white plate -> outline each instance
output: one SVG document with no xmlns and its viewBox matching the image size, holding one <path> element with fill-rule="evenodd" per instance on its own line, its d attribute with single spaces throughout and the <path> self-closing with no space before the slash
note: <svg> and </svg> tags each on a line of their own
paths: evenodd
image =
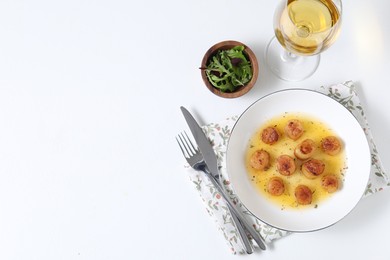
<svg viewBox="0 0 390 260">
<path fill-rule="evenodd" d="M 297 232 L 302 232 L 318 230 L 329 226 L 337 222 L 347 215 L 356 205 L 364 193 L 369 177 L 371 162 L 370 151 L 366 137 L 360 125 L 352 114 L 343 106 L 332 98 L 318 92 L 300 89 L 291 89 L 273 93 L 260 99 L 245 110 L 236 123 L 232 131 L 227 150 L 227 171 L 234 190 L 245 207 L 255 216 L 262 221 L 279 229 Z M 266 121 L 285 112 L 294 112 L 303 113 L 314 116 L 332 128 L 342 139 L 344 144 L 348 167 L 345 173 L 342 189 L 326 200 L 317 208 L 283 210 L 277 205 L 265 199 L 251 182 L 245 168 L 245 156 L 250 138 Z"/>
</svg>

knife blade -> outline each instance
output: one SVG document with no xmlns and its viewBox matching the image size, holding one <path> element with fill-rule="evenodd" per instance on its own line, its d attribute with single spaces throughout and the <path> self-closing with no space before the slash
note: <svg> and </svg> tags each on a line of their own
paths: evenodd
<svg viewBox="0 0 390 260">
<path fill-rule="evenodd" d="M 213 183 L 226 201 L 229 205 L 232 211 L 238 218 L 240 222 L 249 233 L 256 242 L 260 248 L 264 250 L 266 249 L 264 241 L 260 234 L 256 231 L 252 225 L 248 223 L 244 216 L 236 209 L 230 199 L 225 193 L 221 184 L 219 180 L 219 173 L 217 159 L 213 148 L 210 142 L 197 122 L 187 109 L 181 106 L 180 108 L 183 114 L 193 136 L 205 161 L 211 177 L 210 179 Z"/>
<path fill-rule="evenodd" d="M 194 118 L 186 108 L 182 107 L 180 107 L 182 112 L 195 140 L 198 145 L 201 152 L 208 168 L 213 177 L 217 179 L 219 178 L 219 173 L 217 159 L 214 150 L 211 145 L 210 142 L 199 125 Z"/>
</svg>

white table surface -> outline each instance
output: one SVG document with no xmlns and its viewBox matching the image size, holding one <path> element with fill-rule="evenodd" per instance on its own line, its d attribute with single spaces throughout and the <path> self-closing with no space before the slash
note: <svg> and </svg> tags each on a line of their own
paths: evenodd
<svg viewBox="0 0 390 260">
<path fill-rule="evenodd" d="M 274 242 L 265 252 L 258 251 L 249 256 L 235 256 L 230 253 L 224 240 L 204 208 L 183 167 L 184 161 L 174 138 L 177 133 L 187 128 L 178 106 L 183 105 L 190 109 L 203 124 L 241 113 L 250 104 L 264 95 L 277 90 L 295 87 L 308 88 L 353 80 L 357 86 L 386 170 L 390 171 L 390 112 L 389 92 L 390 84 L 390 21 L 389 16 L 390 2 L 383 0 L 345 0 L 342 32 L 337 42 L 322 55 L 318 71 L 310 78 L 298 83 L 283 82 L 272 75 L 264 64 L 263 51 L 273 34 L 272 17 L 277 1 L 256 0 L 136 1 L 112 0 L 23 1 L 17 0 L 2 0 L 0 4 L 0 259 L 212 259 L 390 259 L 390 189 L 366 198 L 343 220 L 330 228 L 313 233 L 295 234 Z M 198 68 L 203 55 L 212 44 L 227 39 L 242 41 L 253 49 L 260 63 L 260 75 L 255 88 L 243 98 L 223 99 L 215 96 L 203 85 Z"/>
</svg>

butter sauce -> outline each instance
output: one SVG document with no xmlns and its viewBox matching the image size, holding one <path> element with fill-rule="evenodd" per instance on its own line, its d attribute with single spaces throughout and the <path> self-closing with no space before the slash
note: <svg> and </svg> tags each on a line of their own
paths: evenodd
<svg viewBox="0 0 390 260">
<path fill-rule="evenodd" d="M 342 189 L 342 185 L 346 166 L 346 157 L 343 147 L 337 155 L 331 156 L 324 153 L 321 149 L 321 141 L 324 137 L 332 135 L 339 136 L 332 129 L 323 122 L 316 118 L 302 113 L 290 113 L 286 112 L 269 120 L 262 125 L 250 139 L 245 158 L 245 163 L 248 176 L 261 195 L 265 197 L 283 209 L 296 209 L 320 206 L 320 202 L 336 193 L 329 193 L 321 187 L 321 181 L 322 177 L 328 174 L 335 174 L 340 180 L 339 189 Z M 299 143 L 308 138 L 313 140 L 316 145 L 316 150 L 312 157 L 321 160 L 325 163 L 325 170 L 321 175 L 314 179 L 308 179 L 300 171 L 301 166 L 304 161 L 298 160 L 294 155 L 294 149 Z M 264 149 L 270 154 L 271 160 L 271 166 L 265 171 L 253 169 L 249 163 L 250 157 L 255 151 L 260 149 Z M 277 157 L 284 154 L 286 154 L 294 158 L 297 167 L 295 173 L 290 176 L 283 176 L 277 171 L 275 163 Z M 299 139 L 295 141 L 287 137 L 284 133 L 284 128 L 291 119 L 297 119 L 302 122 L 304 129 L 304 133 Z M 301 184 L 308 186 L 312 191 L 313 199 L 311 205 L 299 205 L 296 201 L 294 194 L 295 187 Z M 279 196 L 273 196 L 268 193 L 267 188 L 267 184 L 270 179 L 275 176 L 282 178 L 285 186 L 285 190 L 283 194 Z M 279 132 L 280 136 L 278 141 L 274 145 L 269 145 L 262 142 L 261 137 L 261 133 L 263 129 L 270 126 L 275 127 Z"/>
</svg>

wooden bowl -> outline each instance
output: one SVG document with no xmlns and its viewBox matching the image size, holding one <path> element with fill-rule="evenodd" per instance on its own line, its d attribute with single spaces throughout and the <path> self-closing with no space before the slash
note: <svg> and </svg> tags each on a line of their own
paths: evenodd
<svg viewBox="0 0 390 260">
<path fill-rule="evenodd" d="M 225 98 L 236 98 L 241 96 L 245 94 L 251 90 L 256 83 L 259 71 L 258 63 L 255 55 L 251 49 L 243 43 L 237 41 L 229 40 L 227 41 L 223 41 L 216 44 L 211 47 L 205 54 L 202 60 L 201 64 L 201 68 L 207 67 L 208 62 L 211 57 L 219 50 L 225 50 L 230 49 L 236 46 L 244 46 L 244 54 L 249 60 L 251 64 L 252 68 L 252 77 L 250 81 L 246 85 L 239 87 L 233 92 L 223 92 L 217 88 L 214 87 L 209 81 L 207 77 L 205 69 L 201 69 L 201 73 L 203 81 L 209 90 L 216 95 Z"/>
</svg>

